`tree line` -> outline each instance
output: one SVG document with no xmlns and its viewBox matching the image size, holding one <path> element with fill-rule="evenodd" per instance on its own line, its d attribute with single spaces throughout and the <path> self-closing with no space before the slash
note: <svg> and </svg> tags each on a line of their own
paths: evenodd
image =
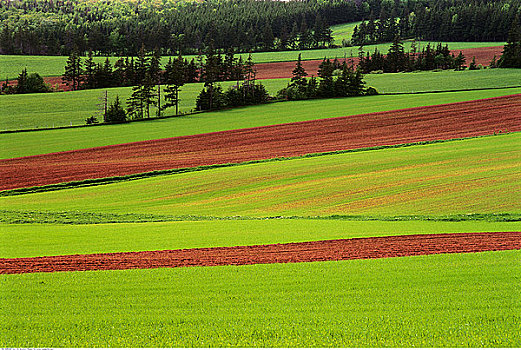
<svg viewBox="0 0 521 350">
<path fill-rule="evenodd" d="M 326 46 L 332 42 L 330 25 L 360 20 L 369 14 L 368 1 L 336 0 L 329 1 L 313 0 L 302 1 L 210 0 L 202 2 L 189 2 L 170 0 L 159 2 L 152 0 L 143 0 L 136 2 L 113 0 L 91 2 L 66 0 L 18 0 L 0 2 L 0 53 L 9 54 L 69 55 L 73 50 L 85 55 L 90 50 L 99 55 L 135 56 L 143 45 L 148 52 L 158 47 L 162 55 L 193 54 L 212 46 L 216 49 L 233 49 L 243 52 L 313 48 Z"/>
<path fill-rule="evenodd" d="M 407 72 L 419 70 L 449 69 L 462 70 L 466 68 L 466 58 L 461 52 L 457 55 L 451 54 L 448 45 L 442 45 L 441 43 L 436 46 L 432 46 L 428 44 L 419 51 L 415 42 L 412 43 L 410 51 L 406 52 L 402 42 L 397 35 L 393 41 L 386 55 L 382 54 L 376 47 L 373 53 L 368 52 L 364 52 L 363 47 L 359 48 L 359 57 L 358 68 L 364 73 L 368 73 L 376 71 L 393 73 L 400 72 Z M 469 69 L 478 69 L 475 63 L 475 59 L 469 64 Z"/>
<path fill-rule="evenodd" d="M 360 24 L 355 27 L 350 44 L 358 46 L 392 41 L 395 35 L 405 39 L 413 38 L 419 40 L 442 41 L 504 41 L 508 38 L 509 29 L 521 10 L 521 0 L 432 0 L 427 2 L 418 0 L 402 1 L 394 1 L 381 0 L 378 12 L 373 10 L 378 7 L 373 5 L 371 14 Z"/>
</svg>

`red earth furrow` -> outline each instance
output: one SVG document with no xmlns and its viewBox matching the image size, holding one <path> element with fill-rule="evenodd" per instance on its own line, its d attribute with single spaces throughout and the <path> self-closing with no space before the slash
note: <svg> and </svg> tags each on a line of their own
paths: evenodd
<svg viewBox="0 0 521 350">
<path fill-rule="evenodd" d="M 347 239 L 295 243 L 245 246 L 153 251 L 38 257 L 32 258 L 22 258 L 0 259 L 0 274 L 14 274 L 44 272 L 102 270 L 114 270 L 198 266 L 242 265 L 280 263 L 288 263 L 385 258 L 450 253 L 465 253 L 521 249 L 521 232 L 486 233 L 429 234 Z"/>
<path fill-rule="evenodd" d="M 104 177 L 117 176 L 160 170 L 228 163 L 235 163 L 253 160 L 295 156 L 314 153 L 387 145 L 484 135 L 489 135 L 499 131 L 521 131 L 521 94 L 504 97 L 442 105 L 360 115 L 219 132 L 109 146 L 18 158 L 0 160 L 0 190 L 11 189 Z"/>
</svg>

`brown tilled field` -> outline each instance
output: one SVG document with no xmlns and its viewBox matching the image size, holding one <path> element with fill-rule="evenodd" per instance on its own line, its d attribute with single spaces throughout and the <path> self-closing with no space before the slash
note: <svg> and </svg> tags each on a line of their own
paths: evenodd
<svg viewBox="0 0 521 350">
<path fill-rule="evenodd" d="M 354 149 L 358 148 L 483 135 L 489 135 L 500 130 L 521 131 L 521 94 L 503 97 L 435 106 L 423 107 L 394 111 L 260 127 L 148 141 L 19 158 L 0 160 L 0 190 L 4 190 L 82 180 L 132 174 L 160 170 L 218 164 L 242 162 L 252 160 L 297 156 L 312 153 Z"/>
<path fill-rule="evenodd" d="M 101 270 L 118 270 L 169 267 L 204 266 L 237 265 L 284 263 L 383 258 L 449 253 L 465 253 L 521 249 L 521 232 L 486 233 L 430 234 L 348 239 L 280 244 L 228 247 L 116 253 L 38 257 L 28 258 L 0 259 L 0 274 L 14 274 L 44 272 Z"/>
</svg>

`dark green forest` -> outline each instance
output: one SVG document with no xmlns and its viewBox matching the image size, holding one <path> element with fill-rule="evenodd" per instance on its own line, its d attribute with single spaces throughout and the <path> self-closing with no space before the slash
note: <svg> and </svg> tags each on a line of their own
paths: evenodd
<svg viewBox="0 0 521 350">
<path fill-rule="evenodd" d="M 67 55 L 74 51 L 85 53 L 91 50 L 97 55 L 136 55 L 143 45 L 148 52 L 158 47 L 162 54 L 195 53 L 208 47 L 217 49 L 232 48 L 241 52 L 315 48 L 325 46 L 332 41 L 329 25 L 359 20 L 369 15 L 369 7 L 363 3 L 346 0 L 321 1 L 317 0 L 283 2 L 271 1 L 243 0 L 192 2 L 169 0 L 144 0 L 138 1 L 116 0 L 97 1 L 77 0 L 12 0 L 0 2 L 0 51 L 4 54 L 20 54 Z"/>
<path fill-rule="evenodd" d="M 351 43 L 353 45 L 365 45 L 392 41 L 396 35 L 404 39 L 413 38 L 419 40 L 442 41 L 505 41 L 512 26 L 521 11 L 521 0 L 461 0 L 397 1 L 382 0 L 380 4 L 379 12 L 372 10 L 366 21 L 355 27 Z"/>
</svg>

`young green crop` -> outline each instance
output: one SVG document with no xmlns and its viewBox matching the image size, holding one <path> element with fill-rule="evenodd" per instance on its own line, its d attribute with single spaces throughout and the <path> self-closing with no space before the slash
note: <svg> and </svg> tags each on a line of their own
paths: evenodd
<svg viewBox="0 0 521 350">
<path fill-rule="evenodd" d="M 521 183 L 519 175 L 521 168 L 521 133 L 509 134 L 402 148 L 368 151 L 277 161 L 156 177 L 97 186 L 5 197 L 0 198 L 0 210 L 42 210 L 47 211 L 74 210 L 92 212 L 160 214 L 173 215 L 249 216 L 308 215 L 432 215 L 478 213 L 521 213 L 521 207 L 517 197 Z"/>
<path fill-rule="evenodd" d="M 276 124 L 368 113 L 480 99 L 521 93 L 521 89 L 505 89 L 414 95 L 388 95 L 318 100 L 287 102 L 232 109 L 167 119 L 118 125 L 108 125 L 75 129 L 64 129 L 22 133 L 0 134 L 0 159 L 17 157 L 109 145 L 187 135 Z"/>
<path fill-rule="evenodd" d="M 99 103 L 104 92 L 108 91 L 109 102 L 119 95 L 121 100 L 125 101 L 131 94 L 131 88 L 112 88 L 104 89 L 79 91 L 54 94 L 35 94 L 0 96 L 3 108 L 0 112 L 0 130 L 10 130 L 31 129 L 77 125 L 84 125 L 86 118 L 96 114 L 101 121 L 101 116 Z M 521 81 L 521 69 L 489 69 L 485 70 L 457 72 L 453 71 L 387 74 L 371 74 L 364 76 L 368 86 L 372 86 L 382 93 L 400 93 L 493 88 L 519 86 Z M 180 93 L 180 112 L 189 112 L 195 109 L 196 99 L 204 84 L 194 83 L 183 86 Z M 262 80 L 270 94 L 274 95 L 288 83 L 287 79 Z M 221 83 L 224 89 L 234 84 L 234 82 Z M 151 115 L 156 116 L 156 109 L 152 107 Z M 172 116 L 173 110 L 169 110 L 164 114 Z M 518 89 L 506 92 L 507 94 L 521 91 Z"/>
<path fill-rule="evenodd" d="M 521 231 L 521 222 L 497 222 L 475 221 L 451 222 L 427 221 L 362 221 L 311 219 L 272 219 L 270 220 L 233 220 L 185 221 L 154 223 L 103 224 L 91 225 L 78 225 L 40 224 L 8 225 L 0 224 L 0 258 L 29 257 L 35 256 L 81 254 L 176 249 L 300 242 L 309 241 L 414 234 L 460 233 L 471 232 L 504 232 Z"/>
<path fill-rule="evenodd" d="M 521 272 L 521 251 L 506 251 L 468 254 L 451 254 L 370 260 L 241 266 L 180 268 L 169 269 L 1 275 L 2 295 L 0 302 L 0 330 L 3 346 L 12 347 L 520 347 L 521 343 L 519 328 L 521 308 L 521 284 L 516 282 Z"/>
</svg>

